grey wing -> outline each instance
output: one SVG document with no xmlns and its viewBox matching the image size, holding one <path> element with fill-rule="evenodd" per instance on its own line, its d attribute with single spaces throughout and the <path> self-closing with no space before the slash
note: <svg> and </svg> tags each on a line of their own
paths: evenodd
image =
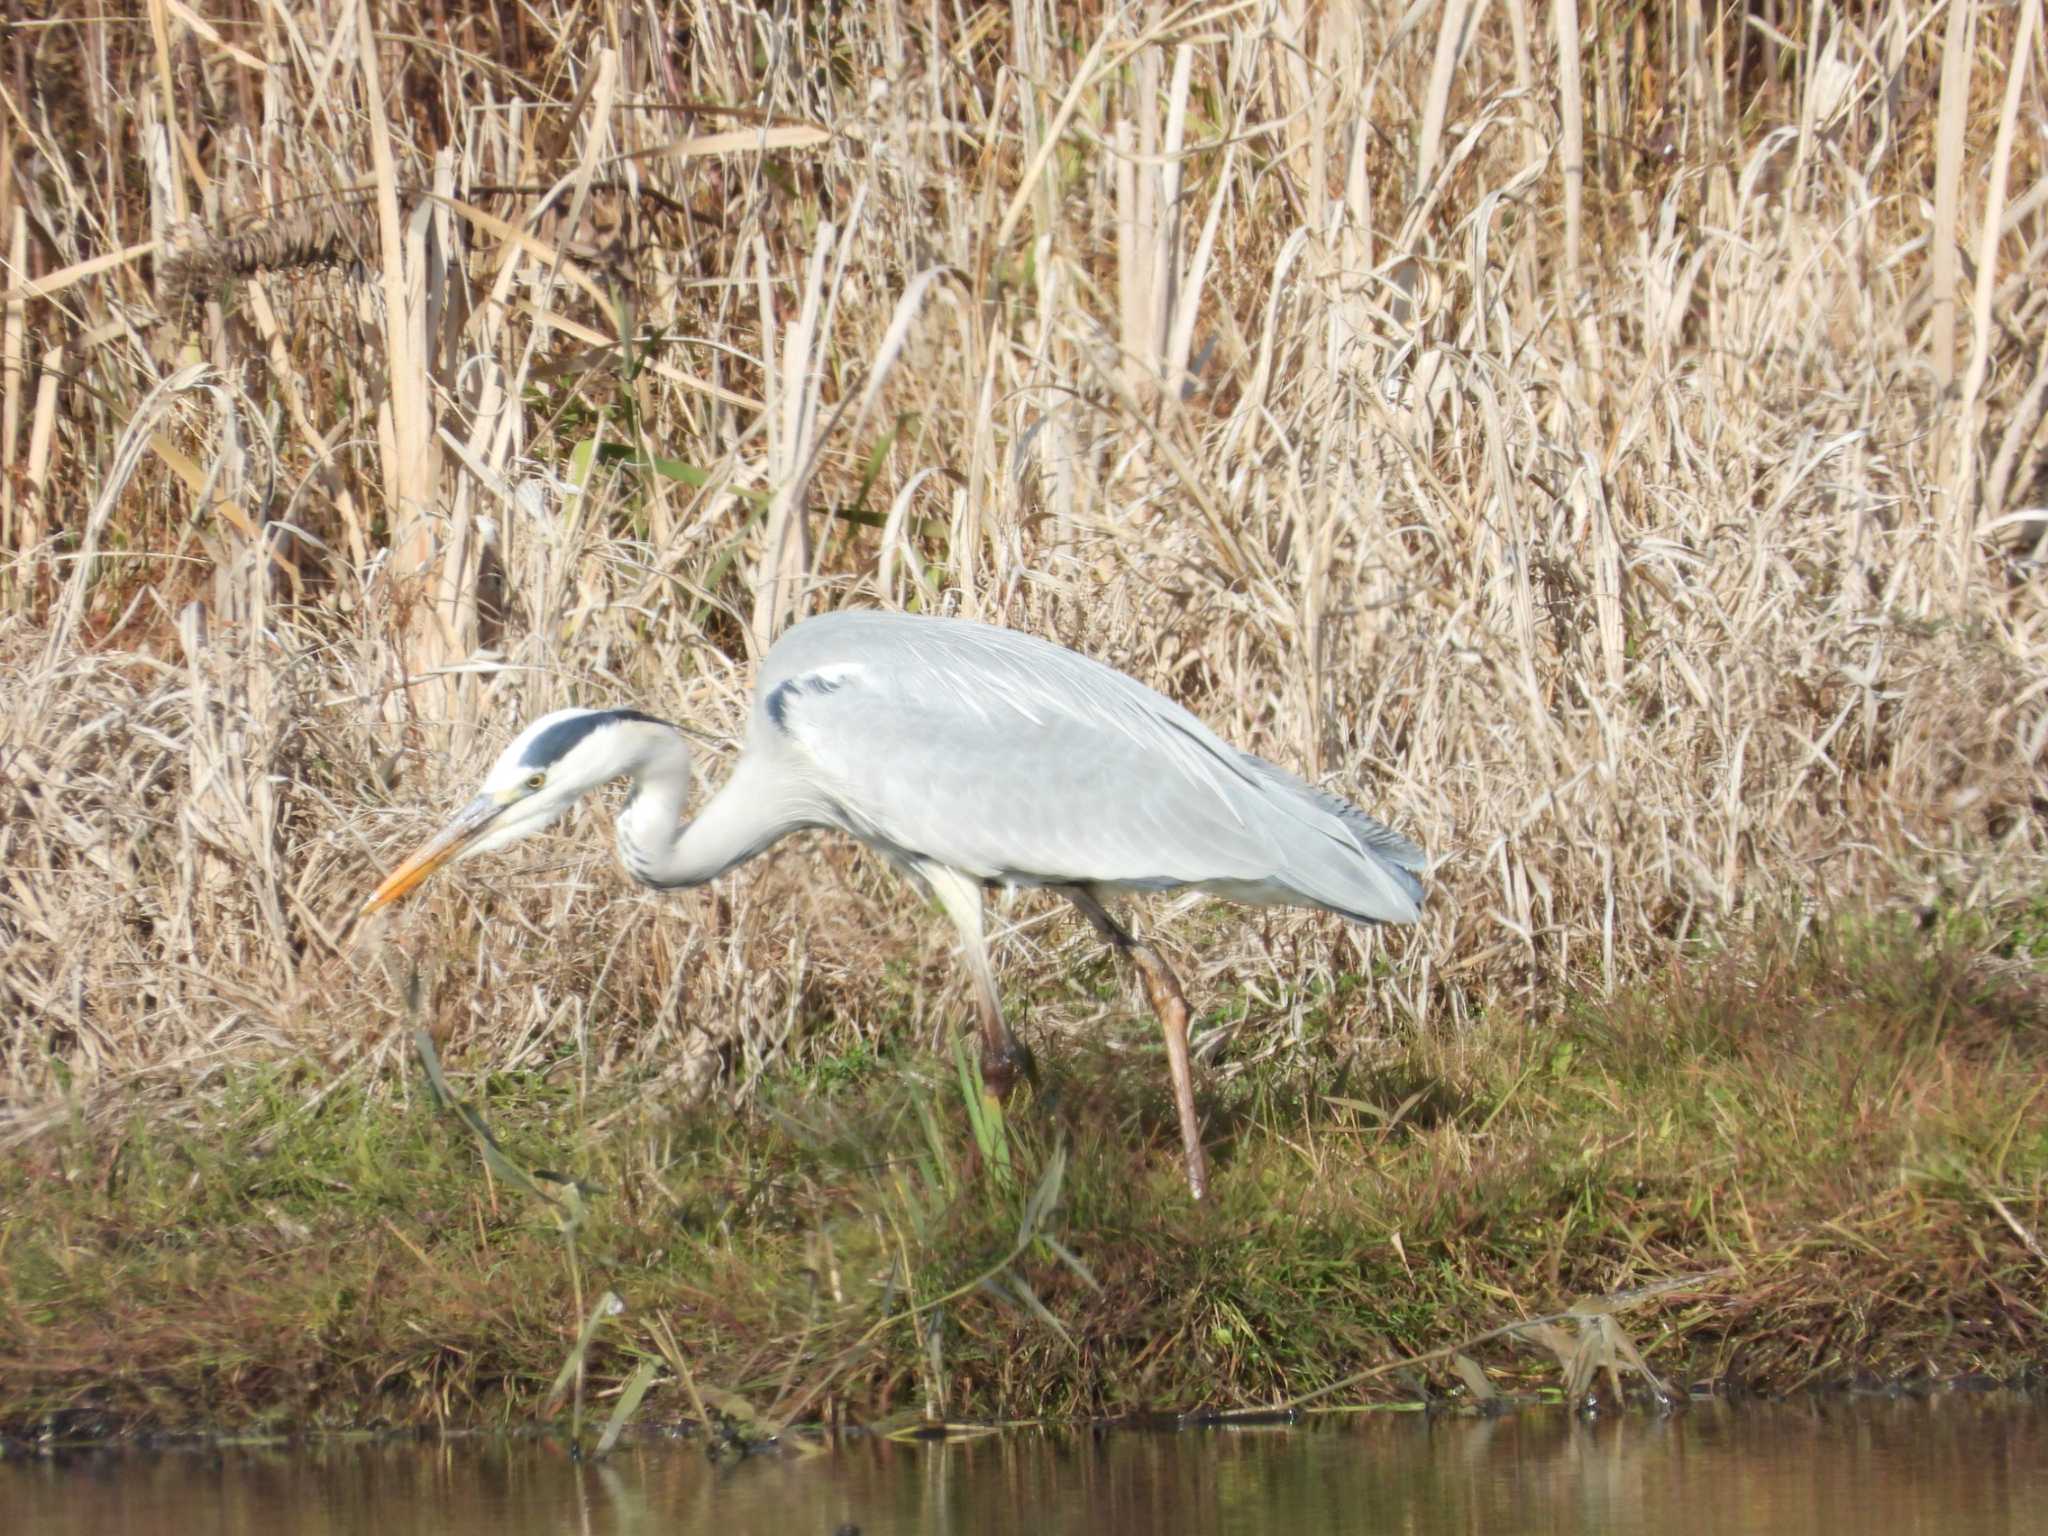
<svg viewBox="0 0 2048 1536">
<path fill-rule="evenodd" d="M 1337 818 L 1356 841 L 1377 856 L 1409 873 L 1420 874 L 1427 866 L 1427 855 L 1419 846 L 1336 795 L 1309 785 L 1280 767 L 1251 754 L 1241 754 L 1246 765 L 1254 773 L 1308 801 L 1317 811 Z"/>
<path fill-rule="evenodd" d="M 770 654 L 758 689 L 755 738 L 803 773 L 846 830 L 903 858 L 939 862 L 986 881 L 1156 889 L 1196 884 L 1242 900 L 1319 905 L 1366 921 L 1410 921 L 1419 912 L 1421 852 L 1357 809 L 1223 743 L 1191 714 L 1139 682 L 1071 651 L 1012 631 L 896 615 L 848 613 L 798 626 Z"/>
</svg>

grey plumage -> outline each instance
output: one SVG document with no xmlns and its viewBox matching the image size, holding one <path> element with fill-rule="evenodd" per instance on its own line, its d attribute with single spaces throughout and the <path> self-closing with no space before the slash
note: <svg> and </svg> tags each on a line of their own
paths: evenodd
<svg viewBox="0 0 2048 1536">
<path fill-rule="evenodd" d="M 1196 887 L 1244 902 L 1315 906 L 1364 923 L 1412 923 L 1421 913 L 1423 850 L 1348 802 L 1224 742 L 1186 709 L 1117 670 L 1041 639 L 975 622 L 850 610 L 799 623 L 771 648 L 760 669 L 745 747 L 725 784 L 686 820 L 691 757 L 680 730 L 638 710 L 561 710 L 529 725 L 500 756 L 474 800 L 376 889 L 365 913 L 396 900 L 442 864 L 513 843 L 553 823 L 582 795 L 619 776 L 634 788 L 616 823 L 620 859 L 635 879 L 663 889 L 702 884 L 801 828 L 839 828 L 878 850 L 937 896 L 958 928 L 982 1015 L 984 1075 L 1000 1088 L 1030 1061 L 1004 1023 L 983 932 L 982 888 L 990 883 L 1057 887 L 1139 970 L 1165 1033 L 1191 1188 L 1200 1198 L 1207 1178 L 1188 1061 L 1186 1000 L 1168 965 L 1109 915 L 1110 893 Z"/>
<path fill-rule="evenodd" d="M 1348 803 L 1305 784 L 1281 768 L 1228 746 L 1182 706 L 1104 664 L 1032 636 L 964 621 L 847 610 L 796 625 L 771 651 L 762 667 L 748 747 L 823 795 L 825 820 L 907 862 L 935 860 L 983 882 L 1151 890 L 1197 885 L 1241 901 L 1317 906 L 1365 922 L 1413 922 L 1422 901 L 1422 850 Z"/>
</svg>

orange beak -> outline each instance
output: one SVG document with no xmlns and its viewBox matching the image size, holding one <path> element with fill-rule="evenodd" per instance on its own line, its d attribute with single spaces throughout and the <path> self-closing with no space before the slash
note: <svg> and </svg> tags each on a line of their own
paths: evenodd
<svg viewBox="0 0 2048 1536">
<path fill-rule="evenodd" d="M 387 876 L 365 902 L 358 915 L 363 918 L 400 899 L 445 864 L 458 857 L 477 840 L 507 807 L 492 796 L 481 796 L 469 803 L 438 833 Z"/>
</svg>

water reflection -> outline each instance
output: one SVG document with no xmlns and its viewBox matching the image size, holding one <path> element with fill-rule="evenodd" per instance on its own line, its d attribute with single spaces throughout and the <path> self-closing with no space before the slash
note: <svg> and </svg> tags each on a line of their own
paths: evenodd
<svg viewBox="0 0 2048 1536">
<path fill-rule="evenodd" d="M 0 1466 L 0 1530 L 18 1533 L 362 1533 L 615 1533 L 703 1531 L 723 1536 L 830 1536 L 851 1524 L 865 1536 L 925 1533 L 1222 1536 L 1253 1532 L 1590 1533 L 1854 1532 L 1856 1536 L 1972 1536 L 2048 1530 L 2048 1413 L 2001 1395 L 1908 1402 L 1826 1400 L 1800 1406 L 1734 1410 L 1711 1404 L 1665 1420 L 1635 1414 L 1584 1425 L 1553 1409 L 1480 1422 L 1377 1413 L 1298 1429 L 1157 1434 L 1123 1431 L 1020 1432 L 947 1446 L 852 1440 L 835 1453 L 761 1458 L 718 1469 L 691 1442 L 640 1446 L 597 1468 L 573 1465 L 554 1447 L 534 1441 L 472 1440 L 429 1446 L 330 1442 L 292 1449 L 159 1452 Z"/>
</svg>

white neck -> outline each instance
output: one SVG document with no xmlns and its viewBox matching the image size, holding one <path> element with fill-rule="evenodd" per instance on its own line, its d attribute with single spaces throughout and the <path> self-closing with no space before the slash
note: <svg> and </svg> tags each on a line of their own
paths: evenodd
<svg viewBox="0 0 2048 1536">
<path fill-rule="evenodd" d="M 690 776 L 688 750 L 677 736 L 672 750 L 659 750 L 633 774 L 633 790 L 616 823 L 619 854 L 628 873 L 642 883 L 661 889 L 697 886 L 719 876 L 799 828 L 820 824 L 785 794 L 778 794 L 757 762 L 743 757 L 726 784 L 708 800 L 694 820 L 684 821 Z"/>
</svg>

